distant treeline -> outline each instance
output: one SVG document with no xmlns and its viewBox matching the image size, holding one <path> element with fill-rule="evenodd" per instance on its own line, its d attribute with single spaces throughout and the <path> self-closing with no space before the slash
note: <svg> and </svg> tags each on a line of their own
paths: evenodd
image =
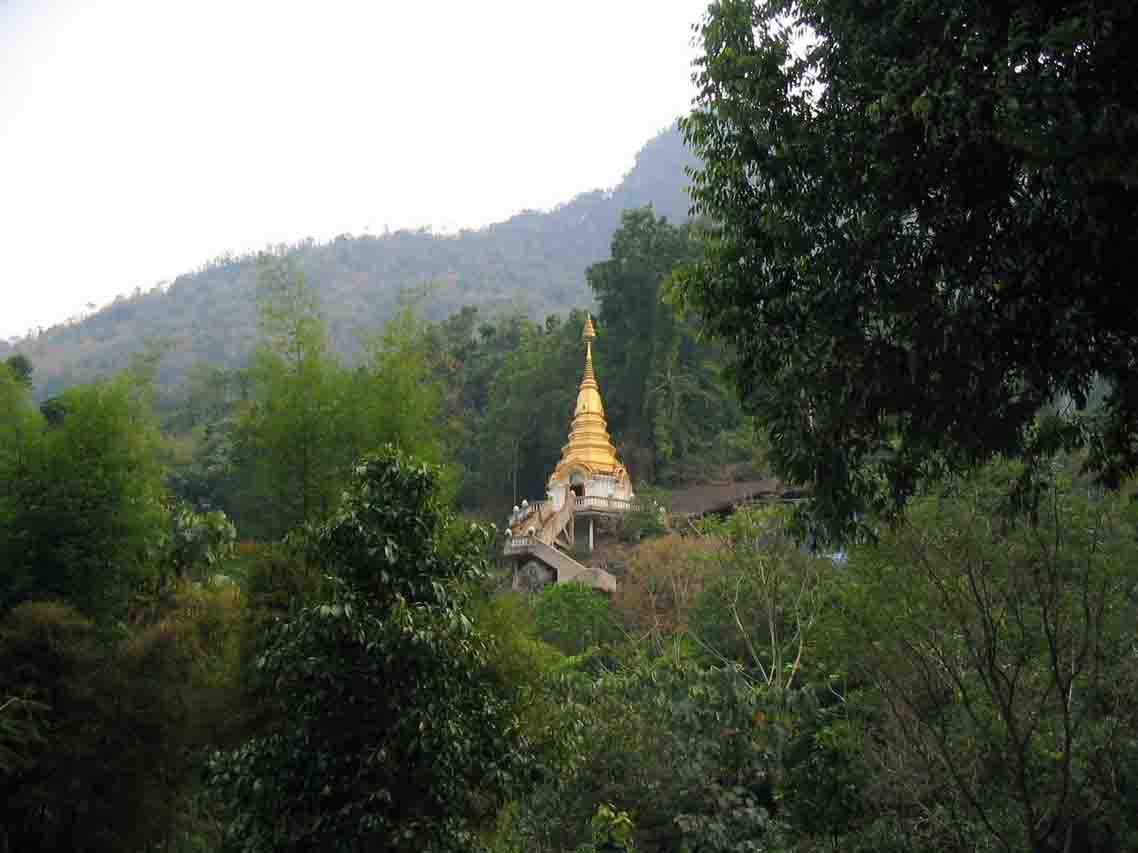
<svg viewBox="0 0 1138 853">
<path fill-rule="evenodd" d="M 439 321 L 469 305 L 477 305 L 485 318 L 523 313 L 539 318 L 589 303 L 590 295 L 583 276 L 588 265 L 605 258 L 623 209 L 652 204 L 657 213 L 676 223 L 687 220 L 689 205 L 684 168 L 694 162 L 674 128 L 657 135 L 638 155 L 634 167 L 614 190 L 585 192 L 552 211 L 524 211 L 504 222 L 454 235 L 436 235 L 425 229 L 370 235 L 343 235 L 325 244 L 306 239 L 283 249 L 319 298 L 331 351 L 354 360 L 363 357 L 366 333 L 396 314 L 407 299 L 413 299 L 426 320 Z M 33 360 L 37 370 L 36 396 L 42 399 L 73 385 L 106 377 L 127 366 L 132 355 L 147 346 L 161 346 L 167 351 L 154 380 L 160 397 L 180 385 L 188 369 L 202 362 L 225 370 L 245 366 L 258 340 L 257 259 L 255 255 L 224 256 L 167 285 L 141 289 L 76 322 L 52 327 L 15 342 L 0 342 L 0 359 L 18 350 Z"/>
</svg>

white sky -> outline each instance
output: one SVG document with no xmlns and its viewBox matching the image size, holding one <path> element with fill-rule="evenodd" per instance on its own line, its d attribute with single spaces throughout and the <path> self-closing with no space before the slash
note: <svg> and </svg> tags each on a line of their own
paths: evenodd
<svg viewBox="0 0 1138 853">
<path fill-rule="evenodd" d="M 367 2 L 263 0 L 58 0 L 0 0 L 0 338 L 51 325 L 140 286 L 147 289 L 221 254 L 262 248 L 269 243 L 428 225 L 444 231 L 496 222 L 524 208 L 548 208 L 584 190 L 614 185 L 631 166 L 636 151 L 691 103 L 692 29 L 708 0 L 371 0 Z"/>
</svg>

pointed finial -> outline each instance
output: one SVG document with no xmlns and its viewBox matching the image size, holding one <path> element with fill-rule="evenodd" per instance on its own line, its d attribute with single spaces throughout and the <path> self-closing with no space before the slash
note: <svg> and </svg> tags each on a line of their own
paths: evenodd
<svg viewBox="0 0 1138 853">
<path fill-rule="evenodd" d="M 582 383 L 582 387 L 588 384 L 596 386 L 595 376 L 592 363 L 591 346 L 591 341 L 597 336 L 589 314 L 586 311 L 586 318 L 582 336 L 586 344 L 586 355 L 585 368 Z"/>
</svg>

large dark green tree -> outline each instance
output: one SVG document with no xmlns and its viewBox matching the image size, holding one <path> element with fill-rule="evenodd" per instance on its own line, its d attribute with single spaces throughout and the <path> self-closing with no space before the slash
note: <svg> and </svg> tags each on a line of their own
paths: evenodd
<svg viewBox="0 0 1138 853">
<path fill-rule="evenodd" d="M 491 668 L 492 644 L 466 616 L 469 585 L 484 573 L 489 530 L 452 519 L 440 497 L 439 470 L 388 447 L 358 463 L 342 505 L 316 535 L 315 553 L 331 573 L 331 597 L 301 611 L 279 627 L 259 662 L 274 720 L 269 729 L 214 762 L 213 781 L 231 813 L 228 849 L 244 851 L 463 851 L 477 848 L 475 832 L 493 818 L 512 777 L 518 746 L 509 692 Z"/>
<path fill-rule="evenodd" d="M 425 346 L 431 354 L 432 376 L 440 388 L 439 422 L 442 427 L 449 457 L 461 476 L 458 499 L 465 506 L 481 507 L 496 501 L 495 509 L 500 508 L 514 481 L 512 466 L 495 478 L 489 471 L 501 463 L 501 447 L 484 436 L 488 428 L 497 431 L 501 422 L 501 412 L 493 419 L 489 418 L 492 388 L 507 358 L 520 346 L 534 326 L 525 317 L 516 314 L 479 322 L 478 309 L 466 305 L 461 311 L 442 322 L 428 326 L 425 330 Z"/>
<path fill-rule="evenodd" d="M 496 499 L 499 506 L 544 496 L 547 477 L 556 463 L 571 420 L 573 404 L 584 363 L 584 351 L 580 336 L 584 320 L 584 313 L 573 311 L 564 322 L 556 315 L 548 317 L 544 326 L 523 321 L 518 330 L 516 348 L 504 356 L 489 386 L 486 412 L 479 425 L 480 465 L 484 499 Z M 603 385 L 604 371 L 598 366 L 597 372 Z"/>
<path fill-rule="evenodd" d="M 928 470 L 1061 444 L 1090 446 L 1092 464 L 1110 480 L 1138 466 L 1138 315 L 1132 308 L 1138 255 L 1138 67 L 1132 59 L 1138 12 L 1130 1 L 1066 2 L 951 0 L 859 4 L 838 0 L 724 0 L 712 4 L 700 29 L 696 106 L 682 128 L 703 163 L 692 175 L 695 206 L 715 224 L 706 260 L 685 277 L 683 293 L 737 353 L 740 389 L 751 408 L 770 428 L 775 462 L 784 476 L 816 484 L 820 508 L 838 521 L 868 503 L 900 504 Z M 1110 388 L 1099 418 L 1067 416 L 1056 429 L 1039 429 L 1038 412 L 1054 402 L 1078 413 L 1096 379 Z"/>
<path fill-rule="evenodd" d="M 644 479 L 656 479 L 662 467 L 688 456 L 715 456 L 712 446 L 723 442 L 726 434 L 741 427 L 743 419 L 737 400 L 721 376 L 723 360 L 720 349 L 700 340 L 695 325 L 667 299 L 669 279 L 675 267 L 698 256 L 700 246 L 688 226 L 675 226 L 648 207 L 625 211 L 612 241 L 610 258 L 587 269 L 587 279 L 599 305 L 598 364 L 603 367 L 603 390 L 609 424 L 634 475 Z"/>
<path fill-rule="evenodd" d="M 687 229 L 672 226 L 664 218 L 657 218 L 650 207 L 624 211 L 620 227 L 613 237 L 610 259 L 589 266 L 586 277 L 599 305 L 598 317 L 604 335 L 601 341 L 606 369 L 606 391 L 608 416 L 613 428 L 651 446 L 651 428 L 646 415 L 652 373 L 676 335 L 675 311 L 662 300 L 661 283 L 679 262 L 695 257 L 698 250 Z M 635 435 L 645 427 L 648 435 Z"/>
</svg>

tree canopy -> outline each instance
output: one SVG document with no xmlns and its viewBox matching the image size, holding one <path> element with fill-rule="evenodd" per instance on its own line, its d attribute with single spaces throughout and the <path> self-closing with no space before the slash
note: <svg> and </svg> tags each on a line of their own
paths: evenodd
<svg viewBox="0 0 1138 853">
<path fill-rule="evenodd" d="M 874 735 L 892 740 L 893 769 L 877 773 L 884 798 L 937 798 L 957 815 L 960 835 L 975 834 L 977 845 L 1002 850 L 1107 850 L 1134 844 L 1134 809 L 1124 806 L 1137 745 L 1128 717 L 1134 686 L 1133 631 L 1136 552 L 1133 489 L 1089 499 L 1087 487 L 1071 476 L 1069 460 L 1055 459 L 1035 521 L 1007 513 L 1006 495 L 1015 477 L 1014 465 L 999 462 L 964 476 L 950 478 L 911 502 L 903 523 L 887 531 L 874 546 L 856 546 L 849 557 L 852 582 L 844 588 L 838 608 L 847 658 L 855 674 L 873 687 L 858 700 L 877 707 Z"/>
<path fill-rule="evenodd" d="M 611 430 L 620 436 L 625 460 L 639 477 L 655 478 L 657 464 L 664 465 L 693 452 L 705 453 L 723 441 L 724 434 L 742 427 L 742 414 L 734 394 L 722 377 L 720 348 L 698 340 L 697 328 L 665 298 L 669 276 L 679 263 L 698 257 L 700 245 L 688 227 L 673 225 L 648 207 L 625 211 L 613 239 L 610 259 L 591 265 L 586 277 L 599 305 L 598 321 L 604 337 L 597 351 L 604 354 L 603 386 Z"/>
<path fill-rule="evenodd" d="M 316 532 L 314 556 L 330 570 L 331 597 L 302 609 L 275 630 L 258 662 L 278 725 L 213 760 L 213 782 L 224 794 L 231 818 L 228 849 L 248 851 L 324 850 L 461 851 L 476 849 L 474 831 L 492 818 L 510 783 L 518 757 L 514 714 L 504 689 L 488 668 L 492 644 L 465 615 L 470 583 L 484 576 L 490 530 L 452 518 L 441 497 L 438 470 L 388 446 L 358 462 L 338 512 Z"/>
<path fill-rule="evenodd" d="M 253 402 L 240 408 L 234 453 L 244 465 L 249 488 L 245 495 L 262 510 L 257 529 L 279 532 L 304 523 L 325 520 L 334 508 L 352 465 L 362 454 L 389 442 L 429 460 L 438 457 L 439 430 L 432 427 L 439 394 L 430 374 L 424 331 L 408 309 L 390 320 L 368 343 L 368 361 L 354 369 L 346 368 L 330 348 L 318 300 L 294 262 L 287 256 L 264 254 L 261 259 L 262 343 L 255 353 L 251 373 Z M 218 398 L 217 375 L 205 372 L 204 392 L 189 400 L 191 410 L 204 407 L 209 428 L 209 397 Z M 225 404 L 213 407 L 213 418 L 224 418 Z M 265 514 L 275 520 L 276 528 L 264 523 Z"/>
<path fill-rule="evenodd" d="M 18 381 L 25 386 L 30 388 L 32 384 L 32 379 L 33 367 L 31 361 L 20 352 L 5 359 L 4 363 L 7 368 Z"/>
<path fill-rule="evenodd" d="M 1063 445 L 1090 447 L 1092 465 L 1110 481 L 1138 466 L 1138 317 L 1131 308 L 1138 249 L 1138 68 L 1131 57 L 1138 15 L 1130 1 L 989 4 L 977 0 L 861 5 L 835 0 L 726 0 L 712 4 L 700 30 L 704 53 L 696 62 L 697 102 L 682 130 L 703 164 L 693 173 L 695 207 L 714 223 L 707 259 L 684 275 L 680 292 L 736 350 L 740 391 L 770 431 L 775 467 L 793 480 L 816 483 L 819 510 L 836 521 L 868 505 L 900 505 L 930 469 Z M 1067 407 L 1057 429 L 1040 428 L 1039 411 L 1052 403 Z M 1085 405 L 1096 381 L 1108 389 L 1097 417 Z"/>
<path fill-rule="evenodd" d="M 155 460 L 156 427 L 126 374 L 111 382 L 73 388 L 56 400 L 57 422 L 51 422 L 27 403 L 25 385 L 0 374 L 0 428 L 4 431 L 0 466 L 0 556 L 0 611 L 34 596 L 59 598 L 91 618 L 113 617 L 123 606 L 125 593 L 154 570 L 149 554 L 157 545 L 157 532 L 163 520 L 161 471 Z"/>
</svg>

